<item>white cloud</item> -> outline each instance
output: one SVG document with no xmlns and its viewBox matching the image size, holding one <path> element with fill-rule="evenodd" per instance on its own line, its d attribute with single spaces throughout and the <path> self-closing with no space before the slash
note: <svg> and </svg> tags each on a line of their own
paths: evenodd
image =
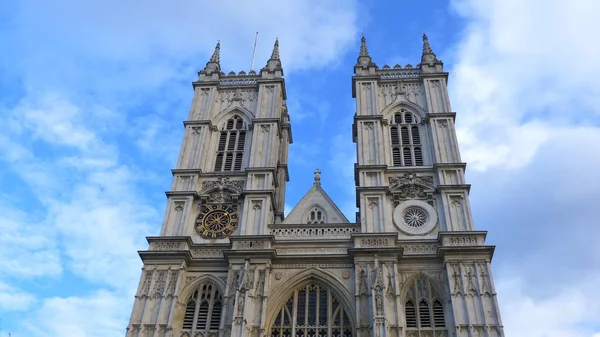
<svg viewBox="0 0 600 337">
<path fill-rule="evenodd" d="M 9 311 L 18 311 L 27 309 L 35 301 L 35 297 L 31 294 L 25 292 L 17 288 L 11 286 L 0 281 L 0 312 Z"/>
<path fill-rule="evenodd" d="M 124 336 L 127 323 L 126 317 L 130 313 L 130 309 L 133 299 L 125 300 L 117 294 L 105 291 L 97 291 L 86 297 L 54 297 L 44 300 L 38 310 L 32 311 L 24 325 L 28 331 L 27 335 L 39 337 L 62 336 L 68 337 L 83 336 L 96 337 L 115 336 Z"/>
<path fill-rule="evenodd" d="M 596 13 L 600 10 L 598 1 L 511 1 L 496 0 L 487 2 L 463 0 L 453 1 L 454 9 L 467 20 L 461 41 L 454 50 L 450 84 L 452 105 L 457 114 L 457 130 L 463 159 L 470 167 L 469 182 L 473 183 L 472 198 L 476 228 L 489 230 L 488 243 L 497 245 L 494 267 L 497 271 L 498 296 L 507 336 L 526 337 L 594 337 L 600 332 L 600 315 L 596 293 L 600 251 L 594 240 L 600 233 L 597 228 L 596 196 L 600 183 L 600 147 L 600 131 L 598 127 L 600 86 L 596 80 L 600 72 L 600 63 L 594 61 L 600 53 L 600 47 L 592 43 L 600 26 Z"/>
</svg>

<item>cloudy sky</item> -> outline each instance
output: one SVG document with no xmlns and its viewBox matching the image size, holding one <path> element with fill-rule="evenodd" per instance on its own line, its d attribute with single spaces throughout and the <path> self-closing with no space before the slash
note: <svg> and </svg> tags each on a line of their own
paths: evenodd
<svg viewBox="0 0 600 337">
<path fill-rule="evenodd" d="M 468 180 L 472 185 L 471 199 L 477 229 L 489 231 L 488 243 L 498 246 L 492 263 L 507 337 L 600 337 L 600 245 L 599 195 L 600 177 L 600 50 L 595 33 L 600 31 L 600 2 L 593 0 L 439 0 L 376 0 L 200 1 L 196 0 L 154 1 L 4 0 L 0 2 L 0 289 L 0 336 L 123 336 L 128 320 L 141 266 L 136 250 L 146 248 L 145 236 L 158 234 L 170 181 L 192 95 L 191 82 L 207 61 L 217 40 L 221 41 L 221 65 L 224 71 L 249 71 L 254 33 L 260 32 L 255 69 L 266 64 L 274 39 L 279 36 L 294 138 L 290 151 L 290 175 L 286 205 L 293 206 L 311 186 L 315 165 L 322 169 L 322 184 L 350 219 L 354 219 L 352 117 L 355 110 L 351 92 L 351 78 L 362 32 L 366 35 L 371 56 L 378 65 L 419 63 L 422 31 L 428 34 L 433 48 L 451 75 L 449 83 L 463 160 L 468 163 Z"/>
</svg>

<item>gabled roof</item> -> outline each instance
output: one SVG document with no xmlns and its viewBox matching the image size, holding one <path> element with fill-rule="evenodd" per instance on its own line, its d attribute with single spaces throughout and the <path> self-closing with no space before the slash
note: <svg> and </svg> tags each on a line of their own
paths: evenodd
<svg viewBox="0 0 600 337">
<path fill-rule="evenodd" d="M 328 195 L 322 188 L 319 180 L 315 176 L 315 181 L 312 187 L 304 196 L 283 221 L 284 224 L 296 224 L 307 223 L 305 218 L 310 210 L 317 206 L 325 213 L 326 221 L 325 223 L 350 223 L 341 211 Z"/>
</svg>

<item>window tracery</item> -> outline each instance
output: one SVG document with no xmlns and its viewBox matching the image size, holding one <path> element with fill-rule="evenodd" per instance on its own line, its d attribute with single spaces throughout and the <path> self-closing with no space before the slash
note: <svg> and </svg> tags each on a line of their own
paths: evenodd
<svg viewBox="0 0 600 337">
<path fill-rule="evenodd" d="M 417 118 L 411 113 L 403 109 L 393 116 L 390 128 L 393 166 L 423 166 L 423 157 L 421 140 Z"/>
<path fill-rule="evenodd" d="M 214 171 L 218 172 L 229 171 L 240 171 L 242 168 L 242 164 L 247 130 L 247 126 L 243 119 L 238 115 L 234 115 L 229 119 L 220 133 L 215 164 Z"/>
<path fill-rule="evenodd" d="M 275 320 L 271 328 L 271 337 L 353 337 L 353 330 L 349 318 L 349 314 L 335 297 L 330 290 L 316 283 L 311 283 L 297 290 L 279 310 Z"/>
<path fill-rule="evenodd" d="M 183 323 L 183 330 L 188 331 L 192 333 L 197 332 L 201 332 L 205 333 L 212 331 L 218 332 L 221 320 L 223 305 L 223 301 L 222 296 L 217 287 L 212 282 L 205 282 L 198 287 L 191 295 L 187 302 Z"/>
<path fill-rule="evenodd" d="M 326 223 L 326 219 L 325 212 L 320 208 L 315 206 L 307 213 L 306 218 L 306 223 L 309 224 L 322 224 Z"/>
<path fill-rule="evenodd" d="M 405 306 L 405 316 L 406 326 L 408 330 L 418 330 L 422 331 L 426 330 L 445 331 L 445 322 L 443 302 L 440 296 L 427 278 L 423 277 L 417 277 L 411 283 L 406 297 Z"/>
</svg>

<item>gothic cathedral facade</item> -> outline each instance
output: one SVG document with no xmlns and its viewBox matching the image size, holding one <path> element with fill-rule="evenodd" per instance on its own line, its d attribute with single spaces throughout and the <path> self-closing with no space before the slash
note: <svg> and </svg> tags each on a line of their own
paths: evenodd
<svg viewBox="0 0 600 337">
<path fill-rule="evenodd" d="M 378 68 L 369 55 L 364 36 L 352 79 L 352 94 L 357 102 L 351 136 L 357 148 L 355 175 L 357 211 L 356 222 L 350 222 L 321 187 L 318 169 L 312 187 L 290 213 L 284 217 L 284 202 L 288 172 L 288 149 L 292 136 L 278 42 L 265 67 L 257 71 L 224 74 L 219 65 L 220 44 L 193 85 L 194 94 L 177 165 L 159 236 L 148 237 L 149 249 L 139 252 L 144 264 L 126 336 L 141 337 L 504 337 L 490 264 L 495 247 L 485 244 L 486 232 L 474 230 L 469 201 L 469 187 L 464 178 L 466 164 L 461 162 L 447 88 L 447 75 L 424 34 L 421 64 Z"/>
</svg>

